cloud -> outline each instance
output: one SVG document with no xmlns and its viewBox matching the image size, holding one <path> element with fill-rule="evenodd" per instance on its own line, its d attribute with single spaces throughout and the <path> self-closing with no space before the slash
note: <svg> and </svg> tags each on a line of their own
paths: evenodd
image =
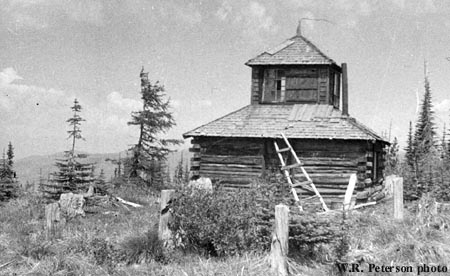
<svg viewBox="0 0 450 276">
<path fill-rule="evenodd" d="M 80 149 L 95 152 L 99 151 L 112 152 L 126 148 L 133 140 L 137 132 L 135 128 L 128 126 L 127 122 L 131 119 L 130 112 L 141 108 L 141 101 L 124 97 L 120 92 L 112 92 L 99 101 L 83 94 L 79 95 L 66 91 L 25 84 L 15 83 L 19 80 L 27 81 L 11 67 L 0 70 L 0 124 L 4 130 L 0 135 L 0 145 L 12 140 L 21 155 L 27 155 L 31 152 L 35 153 L 42 149 L 48 151 L 60 151 L 66 149 L 68 145 L 67 134 L 68 126 L 66 121 L 72 114 L 70 109 L 76 96 L 82 106 L 81 117 L 86 120 L 81 126 L 86 142 L 80 143 Z"/>
<path fill-rule="evenodd" d="M 7 67 L 9 68 L 5 68 L 1 73 L 0 71 L 0 85 L 8 85 L 12 83 L 13 81 L 18 80 L 22 80 L 23 78 L 18 75 L 16 71 L 11 67 Z"/>
<path fill-rule="evenodd" d="M 142 103 L 141 101 L 128 98 L 124 98 L 119 92 L 111 92 L 107 97 L 107 102 L 108 106 L 112 109 L 118 108 L 124 111 L 128 111 L 129 112 L 139 110 L 142 108 Z"/>
<path fill-rule="evenodd" d="M 272 17 L 268 15 L 265 6 L 264 6 L 258 2 L 253 1 L 249 3 L 248 10 L 248 14 L 249 16 L 247 17 L 249 25 L 252 25 L 249 27 L 258 27 L 266 31 L 272 31 L 275 27 L 274 21 Z"/>
<path fill-rule="evenodd" d="M 68 20 L 100 26 L 104 24 L 105 20 L 105 15 L 103 2 L 96 0 L 83 1 L 71 0 L 4 0 L 1 9 L 0 7 L 1 15 L 5 20 L 11 29 L 43 29 L 55 25 L 64 20 Z"/>
<path fill-rule="evenodd" d="M 224 1 L 217 11 L 216 13 L 216 17 L 223 21 L 227 19 L 231 13 L 233 9 L 229 2 L 228 1 Z"/>
<path fill-rule="evenodd" d="M 435 111 L 439 113 L 445 113 L 450 111 L 450 99 L 445 99 L 435 105 L 434 108 Z"/>
<path fill-rule="evenodd" d="M 171 24 L 175 23 L 180 26 L 187 27 L 192 27 L 203 22 L 203 17 L 200 11 L 199 5 L 202 3 L 198 1 L 181 1 L 169 0 L 159 1 L 137 0 L 126 0 L 121 1 L 122 11 L 128 14 L 134 20 L 140 21 L 143 25 L 153 25 L 157 24 L 159 28 L 163 28 L 169 24 L 166 23 L 170 22 Z"/>
</svg>

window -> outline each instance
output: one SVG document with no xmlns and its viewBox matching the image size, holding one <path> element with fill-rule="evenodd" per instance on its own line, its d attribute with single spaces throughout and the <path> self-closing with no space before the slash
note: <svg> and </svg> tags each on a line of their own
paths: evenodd
<svg viewBox="0 0 450 276">
<path fill-rule="evenodd" d="M 318 98 L 318 89 L 319 83 L 318 70 L 314 68 L 294 68 L 285 70 L 277 69 L 266 69 L 264 72 L 264 80 L 263 97 L 262 101 L 268 103 L 293 102 L 317 102 Z"/>
<path fill-rule="evenodd" d="M 265 84 L 264 90 L 263 101 L 268 102 L 285 102 L 285 96 L 286 78 L 284 70 L 265 70 L 265 79 L 264 86 Z"/>
</svg>

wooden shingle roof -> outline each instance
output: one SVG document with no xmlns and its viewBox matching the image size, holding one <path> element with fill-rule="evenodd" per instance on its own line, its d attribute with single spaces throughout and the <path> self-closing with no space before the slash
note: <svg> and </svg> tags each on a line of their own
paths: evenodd
<svg viewBox="0 0 450 276">
<path fill-rule="evenodd" d="M 249 60 L 246 64 L 250 66 L 259 65 L 301 65 L 324 64 L 336 64 L 332 59 L 328 57 L 306 38 L 300 35 L 297 35 L 285 41 L 279 45 L 271 49 L 266 51 L 254 58 Z"/>
<path fill-rule="evenodd" d="M 357 121 L 353 117 L 344 116 L 340 110 L 333 108 L 333 106 L 321 104 L 297 104 L 293 105 L 249 105 L 218 119 L 183 134 L 183 138 L 204 136 L 207 137 L 239 137 L 262 138 L 280 138 L 280 133 L 284 133 L 288 138 L 311 139 L 333 139 L 356 140 L 374 140 L 387 141 L 373 131 Z"/>
</svg>

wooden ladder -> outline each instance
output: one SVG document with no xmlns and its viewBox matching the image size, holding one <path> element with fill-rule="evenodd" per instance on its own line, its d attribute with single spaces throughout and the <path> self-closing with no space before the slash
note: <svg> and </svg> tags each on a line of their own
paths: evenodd
<svg viewBox="0 0 450 276">
<path fill-rule="evenodd" d="M 274 145 L 280 161 L 282 166 L 281 168 L 289 184 L 294 198 L 297 206 L 299 207 L 300 211 L 304 211 L 300 203 L 297 193 L 295 189 L 297 187 L 301 187 L 305 189 L 309 190 L 315 193 L 315 196 L 310 198 L 318 197 L 320 201 L 325 212 L 330 211 L 319 192 L 315 186 L 312 180 L 302 165 L 301 162 L 295 152 L 288 140 L 286 136 L 282 132 L 281 135 L 287 147 L 280 149 L 275 139 L 274 141 Z M 290 170 L 299 166 L 301 170 L 305 177 L 306 177 L 307 181 L 293 184 L 293 178 L 290 173 Z M 285 163 L 282 152 L 289 152 L 294 158 L 296 163 L 289 165 Z"/>
</svg>

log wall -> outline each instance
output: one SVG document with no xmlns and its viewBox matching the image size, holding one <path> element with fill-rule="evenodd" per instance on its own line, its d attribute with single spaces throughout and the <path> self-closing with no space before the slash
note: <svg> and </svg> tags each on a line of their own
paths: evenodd
<svg viewBox="0 0 450 276">
<path fill-rule="evenodd" d="M 335 208 L 339 208 L 342 203 L 349 180 L 351 174 L 357 174 L 357 183 L 353 198 L 353 201 L 365 202 L 372 199 L 374 195 L 378 196 L 381 189 L 383 162 L 381 144 L 375 144 L 370 141 L 328 140 L 310 140 L 290 139 L 291 144 L 317 188 L 328 204 Z M 281 174 L 280 163 L 275 151 L 272 139 L 218 138 L 210 138 L 202 137 L 193 139 L 193 147 L 194 155 L 191 169 L 194 176 L 210 177 L 215 185 L 222 184 L 226 187 L 235 188 L 247 188 L 252 183 L 253 179 L 274 174 Z M 299 167 L 291 170 L 295 180 L 299 182 L 306 181 Z M 308 189 L 298 188 L 297 190 L 301 198 L 306 198 L 315 194 Z M 281 149 L 285 147 L 283 140 L 276 140 Z M 374 158 L 377 158 L 377 171 L 374 170 Z M 288 158 L 287 163 L 291 165 L 295 161 Z"/>
<path fill-rule="evenodd" d="M 214 185 L 222 185 L 228 188 L 248 188 L 254 179 L 262 176 L 265 169 L 263 151 L 263 144 L 260 139 L 244 139 L 228 138 L 204 139 L 194 139 L 193 142 L 197 149 L 192 160 L 192 164 L 193 175 L 211 178 Z"/>
</svg>

